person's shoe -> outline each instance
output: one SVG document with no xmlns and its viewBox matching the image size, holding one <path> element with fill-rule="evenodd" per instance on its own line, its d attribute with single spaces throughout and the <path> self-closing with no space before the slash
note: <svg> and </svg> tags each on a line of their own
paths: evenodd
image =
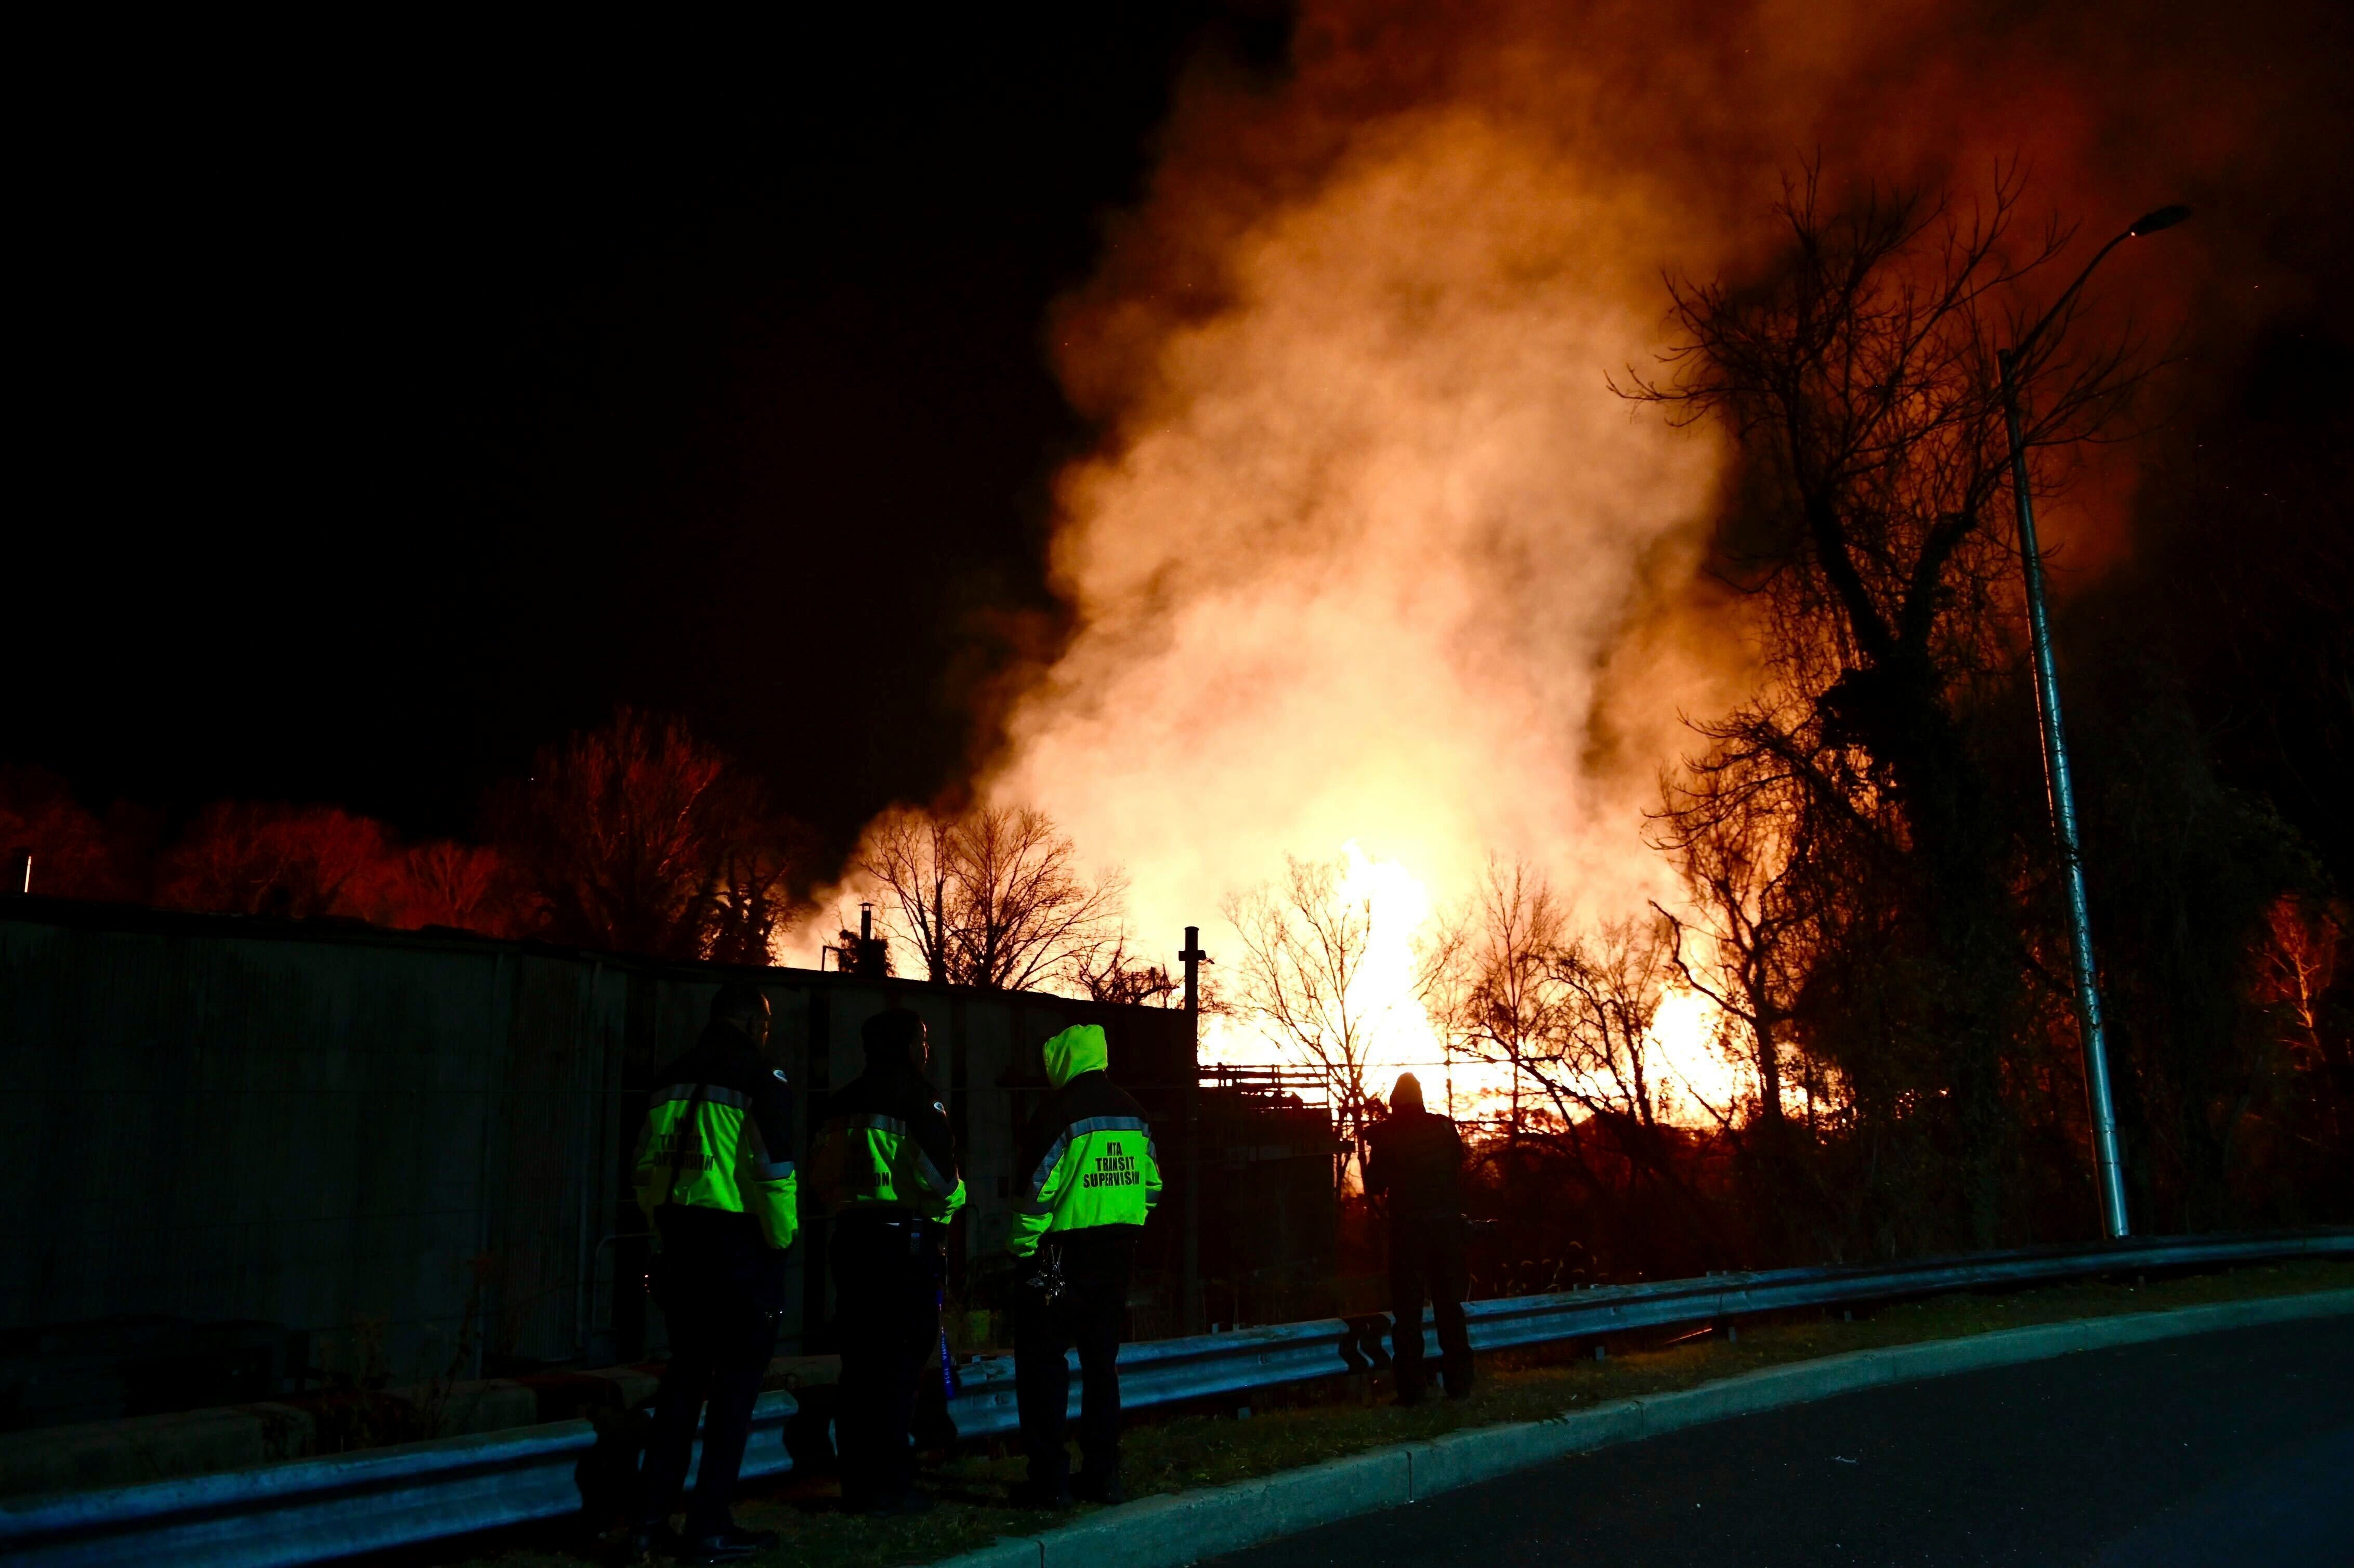
<svg viewBox="0 0 2354 1568">
<path fill-rule="evenodd" d="M 1396 1407 L 1408 1408 L 1418 1406 L 1425 1403 L 1426 1396 L 1422 1391 L 1400 1389 L 1391 1403 Z"/>
<path fill-rule="evenodd" d="M 1448 1384 L 1447 1388 L 1447 1397 L 1451 1401 L 1459 1402 L 1468 1401 L 1471 1395 L 1472 1388 L 1469 1383 Z"/>
<path fill-rule="evenodd" d="M 1048 1481 L 1033 1478 L 1015 1484 L 1009 1491 L 1009 1505 L 1016 1508 L 1061 1510 L 1072 1507 L 1075 1500 L 1073 1489 L 1067 1478 Z"/>
<path fill-rule="evenodd" d="M 1125 1501 L 1125 1493 L 1118 1471 L 1108 1471 L 1099 1475 L 1089 1471 L 1083 1471 L 1072 1478 L 1069 1490 L 1078 1499 L 1108 1504 L 1118 1504 Z"/>
</svg>

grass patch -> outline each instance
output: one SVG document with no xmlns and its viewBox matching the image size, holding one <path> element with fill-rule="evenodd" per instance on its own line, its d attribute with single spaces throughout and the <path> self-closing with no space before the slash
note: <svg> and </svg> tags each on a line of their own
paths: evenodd
<svg viewBox="0 0 2354 1568">
<path fill-rule="evenodd" d="M 1629 1396 L 1679 1390 L 1762 1368 L 1859 1351 L 2047 1323 L 2245 1298 L 2354 1287 L 2354 1263 L 2296 1263 L 2132 1284 L 2079 1283 L 2001 1295 L 1954 1294 L 1886 1307 L 1850 1322 L 1811 1312 L 1740 1323 L 1737 1343 L 1716 1336 L 1659 1349 L 1613 1341 L 1606 1361 L 1555 1346 L 1482 1357 L 1474 1397 L 1402 1410 L 1387 1404 L 1387 1379 L 1342 1379 L 1256 1393 L 1250 1419 L 1225 1413 L 1132 1417 L 1123 1439 L 1123 1477 L 1131 1498 L 1225 1483 L 1472 1426 L 1530 1420 Z M 840 1514 L 831 1479 L 792 1478 L 749 1485 L 736 1511 L 745 1527 L 779 1530 L 783 1545 L 756 1561 L 763 1568 L 883 1568 L 931 1562 L 988 1543 L 994 1536 L 1031 1534 L 1073 1517 L 1004 1507 L 1005 1489 L 1023 1474 L 1023 1463 L 1000 1448 L 961 1455 L 924 1473 L 923 1484 L 942 1498 L 942 1507 L 914 1520 L 871 1521 Z M 615 1562 L 611 1543 L 584 1543 L 578 1552 L 518 1545 L 488 1554 L 404 1557 L 459 1568 L 578 1568 L 585 1562 Z"/>
</svg>

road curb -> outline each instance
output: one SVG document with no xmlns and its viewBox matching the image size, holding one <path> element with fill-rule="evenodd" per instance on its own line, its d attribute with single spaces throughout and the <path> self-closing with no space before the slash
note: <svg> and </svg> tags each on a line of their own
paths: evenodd
<svg viewBox="0 0 2354 1568">
<path fill-rule="evenodd" d="M 1626 1399 L 1540 1421 L 1462 1430 L 1430 1441 L 1386 1447 L 1264 1478 L 1151 1498 L 1104 1510 L 1034 1536 L 1002 1537 L 990 1546 L 942 1561 L 934 1568 L 1173 1568 L 1331 1522 L 1401 1505 L 1562 1457 L 1698 1425 L 1876 1387 L 2171 1338 L 2354 1313 L 2354 1288 L 2062 1322 L 1856 1352 L 1755 1371 L 1680 1392 Z"/>
</svg>

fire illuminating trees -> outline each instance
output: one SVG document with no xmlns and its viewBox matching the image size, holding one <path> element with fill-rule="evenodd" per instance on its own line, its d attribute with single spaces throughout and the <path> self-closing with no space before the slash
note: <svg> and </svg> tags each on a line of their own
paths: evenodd
<svg viewBox="0 0 2354 1568">
<path fill-rule="evenodd" d="M 1655 1039 L 1659 1010 L 1676 976 L 1674 926 L 1663 917 L 1609 922 L 1582 932 L 1571 928 L 1563 907 L 1543 876 L 1524 867 L 1490 864 L 1471 901 L 1445 922 L 1422 956 L 1419 994 L 1435 1027 L 1465 1056 L 1508 1068 L 1512 1103 L 1505 1137 L 1492 1152 L 1506 1161 L 1526 1163 L 1539 1154 L 1604 1211 L 1663 1217 L 1721 1260 L 1736 1255 L 1697 1183 L 1707 1149 L 1730 1127 L 1729 1107 L 1704 1105 L 1668 1064 Z"/>
<path fill-rule="evenodd" d="M 1049 816 L 1035 810 L 998 807 L 955 816 L 922 810 L 887 814 L 870 829 L 858 867 L 888 895 L 890 916 L 922 959 L 932 981 L 994 990 L 1027 990 L 1069 980 L 1117 937 L 1125 882 L 1116 874 L 1091 880 L 1079 866 L 1075 847 Z"/>
<path fill-rule="evenodd" d="M 1370 895 L 1352 896 L 1342 885 L 1347 862 L 1288 858 L 1286 874 L 1272 884 L 1226 901 L 1223 912 L 1237 932 L 1242 954 L 1231 969 L 1235 1012 L 1258 1024 L 1292 1056 L 1320 1077 L 1343 1135 L 1354 1137 L 1367 1122 L 1370 1095 L 1367 1076 L 1381 1020 L 1364 1000 L 1363 981 L 1373 938 L 1373 905 Z"/>
<path fill-rule="evenodd" d="M 2067 244 L 2062 229 L 2021 233 L 2017 177 L 2003 175 L 1985 209 L 1963 217 L 1942 205 L 1873 193 L 1834 211 L 1812 177 L 1785 194 L 1786 244 L 1775 265 L 1753 283 L 1676 286 L 1668 376 L 1627 388 L 1681 421 L 1717 418 L 1734 439 L 1743 486 L 1718 543 L 1725 577 L 1745 594 L 1760 631 L 1766 679 L 1757 699 L 1724 719 L 1699 726 L 1709 749 L 1668 792 L 1659 834 L 1718 926 L 1719 1000 L 1749 1024 L 1776 1112 L 1784 1026 L 1839 1070 L 1859 1107 L 1904 1156 L 1880 1168 L 1911 1193 L 1959 1192 L 1965 1239 L 1990 1245 L 2001 1224 L 2009 1139 L 2007 1062 L 2024 1028 L 2031 968 L 2016 893 L 2022 878 L 2009 814 L 1991 789 L 1977 726 L 2008 664 L 1999 622 L 2017 563 L 2004 531 L 2009 461 L 1994 344 L 2017 338 L 2022 301 Z M 2115 417 L 2139 377 L 2124 346 L 2073 354 L 2055 329 L 2018 366 L 2034 446 L 2065 450 Z M 1904 1244 L 1953 1239 L 1937 1215 L 1912 1215 Z"/>
<path fill-rule="evenodd" d="M 1517 863 L 1508 870 L 1490 861 L 1469 906 L 1442 925 L 1419 956 L 1418 993 L 1426 1012 L 1450 1048 L 1475 1061 L 1503 1065 L 1511 1071 L 1507 1136 L 1517 1139 L 1524 1130 L 1522 1089 L 1533 1066 L 1548 1054 L 1565 1005 L 1555 959 L 1566 945 L 1565 916 L 1545 879 Z"/>
<path fill-rule="evenodd" d="M 1666 924 L 1673 966 L 1685 987 L 1703 996 L 1747 1035 L 1747 1054 L 1758 1086 L 1756 1120 L 1770 1139 L 1780 1139 L 1787 1108 L 1786 1077 L 1793 1055 L 1787 1035 L 1808 967 L 1813 920 L 1815 814 L 1807 809 L 1802 779 L 1776 754 L 1727 749 L 1702 758 L 1661 783 L 1666 808 L 1656 821 L 1652 844 L 1672 859 L 1683 881 L 1687 907 L 1679 913 L 1653 906 Z M 1797 1059 L 1811 1127 L 1815 1097 L 1804 1059 Z"/>
</svg>

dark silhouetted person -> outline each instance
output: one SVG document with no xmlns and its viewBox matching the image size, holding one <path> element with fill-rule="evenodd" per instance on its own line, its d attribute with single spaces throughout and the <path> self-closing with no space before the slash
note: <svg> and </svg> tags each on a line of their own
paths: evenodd
<svg viewBox="0 0 2354 1568">
<path fill-rule="evenodd" d="M 928 1055 L 926 1025 L 914 1012 L 893 1008 L 868 1020 L 862 1030 L 867 1069 L 832 1097 L 811 1159 L 812 1193 L 834 1218 L 832 1249 L 842 1363 L 835 1419 L 845 1509 L 863 1513 L 902 1513 L 928 1507 L 929 1499 L 914 1490 L 910 1425 L 922 1378 L 939 1376 L 938 1298 L 948 1224 L 965 1201 L 943 1102 L 925 1075 Z"/>
<path fill-rule="evenodd" d="M 1162 1188 L 1154 1143 L 1140 1104 L 1108 1079 L 1107 1039 L 1101 1027 L 1087 1023 L 1064 1030 L 1042 1044 L 1043 1065 L 1054 1091 L 1031 1120 L 1017 1154 L 1015 1214 L 1008 1245 L 1015 1264 L 1014 1325 L 1017 1404 L 1029 1478 L 1013 1496 L 1023 1506 L 1064 1507 L 1076 1496 L 1110 1503 L 1124 1499 L 1119 1470 L 1119 1392 L 1116 1365 L 1137 1241 Z M 1068 1395 L 1067 1350 L 1076 1347 L 1082 1374 L 1081 1472 L 1075 1481 L 1069 1475 L 1065 1436 Z"/>
<path fill-rule="evenodd" d="M 1399 1076 L 1391 1097 L 1389 1117 L 1367 1128 L 1366 1193 L 1386 1201 L 1396 1404 L 1418 1404 L 1426 1393 L 1421 1324 L 1426 1294 L 1432 1306 L 1440 1352 L 1441 1375 L 1449 1397 L 1468 1398 L 1472 1382 L 1472 1363 L 1462 1302 L 1469 1287 L 1459 1190 L 1463 1144 L 1452 1120 L 1426 1110 L 1418 1078 L 1409 1073 Z"/>
<path fill-rule="evenodd" d="M 771 1023 L 769 1002 L 754 986 L 734 982 L 720 989 L 700 1040 L 667 1067 L 652 1097 L 635 1162 L 635 1192 L 653 1235 L 652 1284 L 672 1342 L 642 1472 L 641 1551 L 660 1547 L 691 1563 L 738 1561 L 776 1543 L 774 1532 L 746 1532 L 734 1526 L 730 1508 L 756 1399 L 773 1351 L 785 1294 L 784 1258 L 798 1229 L 791 1089 L 762 1056 Z M 684 1489 L 697 1420 L 705 1406 L 703 1457 L 681 1541 L 667 1540 L 668 1520 Z"/>
</svg>

